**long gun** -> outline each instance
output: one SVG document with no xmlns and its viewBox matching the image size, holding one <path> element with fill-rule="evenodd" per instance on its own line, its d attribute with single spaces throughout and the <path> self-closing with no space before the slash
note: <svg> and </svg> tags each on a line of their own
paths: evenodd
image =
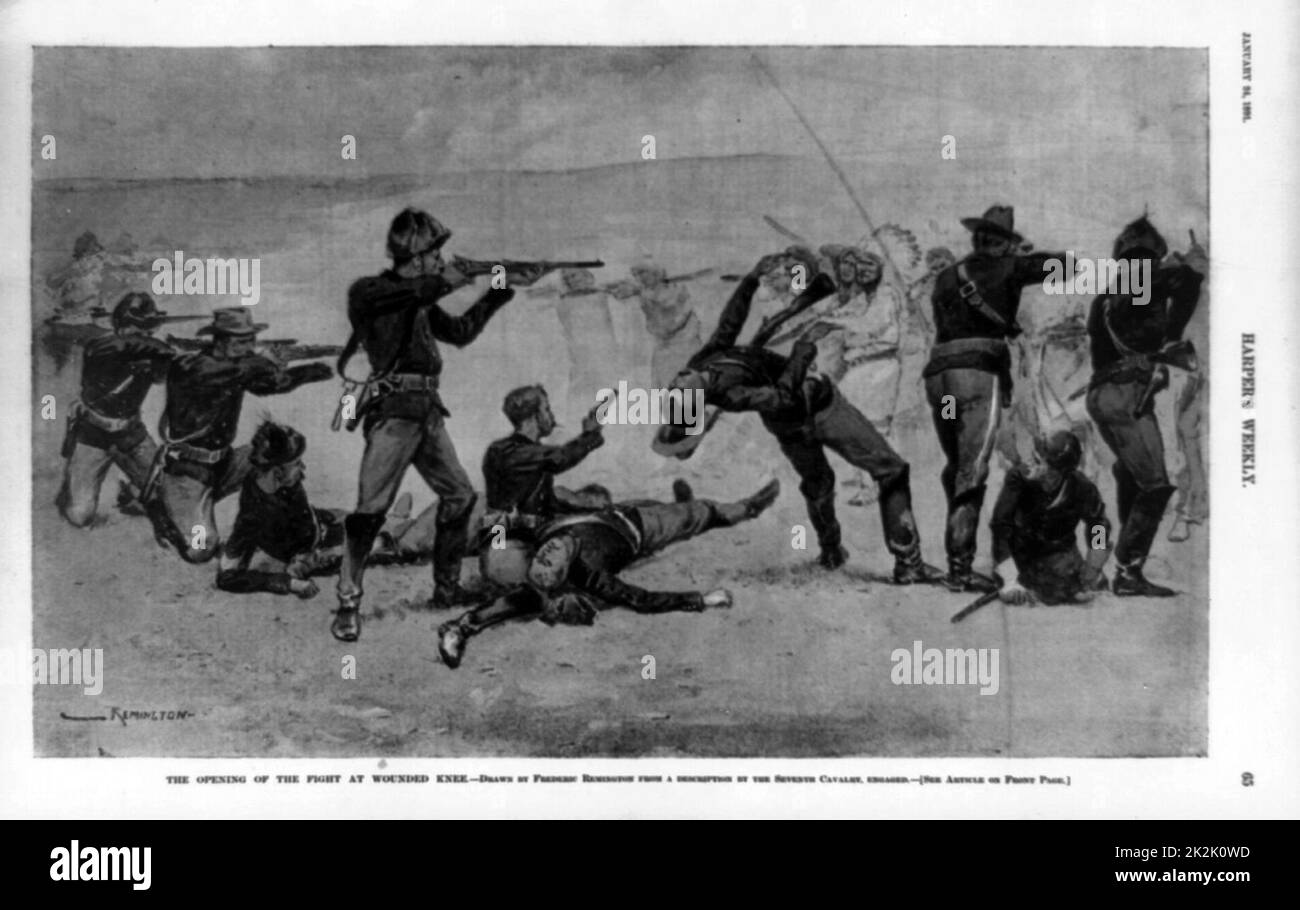
<svg viewBox="0 0 1300 910">
<path fill-rule="evenodd" d="M 559 260 L 529 261 L 502 259 L 498 260 L 474 260 L 454 255 L 449 261 L 449 267 L 468 279 L 485 275 L 492 275 L 497 267 L 503 268 L 506 275 L 517 274 L 526 269 L 540 267 L 545 273 L 561 269 L 583 269 L 602 268 L 606 264 L 601 260 Z"/>
<path fill-rule="evenodd" d="M 956 623 L 960 622 L 970 615 L 999 597 L 1000 591 L 995 590 L 984 594 L 951 617 L 950 623 Z"/>
<path fill-rule="evenodd" d="M 258 348 L 271 349 L 277 358 L 288 361 L 317 359 L 327 357 L 336 357 L 342 353 L 344 346 L 324 344 L 299 344 L 296 339 L 274 339 L 258 343 Z M 169 345 L 182 351 L 190 352 L 204 350 L 211 343 L 203 339 L 180 338 L 170 335 L 165 339 Z"/>
</svg>

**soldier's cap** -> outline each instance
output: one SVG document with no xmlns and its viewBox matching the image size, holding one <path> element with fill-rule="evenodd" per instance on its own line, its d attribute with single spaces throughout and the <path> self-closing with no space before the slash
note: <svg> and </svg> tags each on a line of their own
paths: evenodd
<svg viewBox="0 0 1300 910">
<path fill-rule="evenodd" d="M 398 214 L 391 223 L 386 242 L 388 252 L 395 262 L 402 262 L 441 248 L 452 235 L 452 231 L 425 211 L 409 207 Z"/>
<path fill-rule="evenodd" d="M 288 464 L 300 458 L 305 451 L 306 441 L 303 435 L 291 427 L 267 420 L 260 425 L 252 438 L 251 445 L 250 461 L 257 467 L 266 469 Z"/>
<path fill-rule="evenodd" d="M 1137 253 L 1146 253 L 1157 259 L 1163 259 L 1168 252 L 1167 242 L 1145 215 L 1125 226 L 1114 242 L 1112 257 L 1118 259 L 1129 257 Z"/>
<path fill-rule="evenodd" d="M 979 218 L 961 218 L 961 223 L 964 227 L 973 232 L 982 231 L 990 233 L 1018 243 L 1024 238 L 1014 230 L 1014 210 L 1012 206 L 993 205 Z"/>
<path fill-rule="evenodd" d="M 114 307 L 111 314 L 111 322 L 114 327 L 133 326 L 143 328 L 154 328 L 162 324 L 167 319 L 167 313 L 158 309 L 155 301 L 149 294 L 142 292 L 132 292 L 125 295 Z"/>
<path fill-rule="evenodd" d="M 558 589 L 566 581 L 571 563 L 577 549 L 577 544 L 569 534 L 560 534 L 545 541 L 534 555 L 530 564 L 527 577 L 531 586 L 543 594 L 548 594 Z"/>
<path fill-rule="evenodd" d="M 1036 437 L 1034 441 L 1035 450 L 1051 468 L 1061 470 L 1072 470 L 1080 464 L 1082 449 L 1079 438 L 1069 431 L 1057 431 L 1052 433 Z"/>
<path fill-rule="evenodd" d="M 237 307 L 218 308 L 213 311 L 214 322 L 197 330 L 198 335 L 209 334 L 220 336 L 251 336 L 269 327 L 266 323 L 254 323 L 248 308 L 239 306 Z"/>
</svg>

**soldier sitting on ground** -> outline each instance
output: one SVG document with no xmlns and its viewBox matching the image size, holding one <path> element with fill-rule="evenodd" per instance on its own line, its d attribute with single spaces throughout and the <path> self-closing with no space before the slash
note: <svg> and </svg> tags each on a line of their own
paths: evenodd
<svg viewBox="0 0 1300 910">
<path fill-rule="evenodd" d="M 1022 604 L 1034 600 L 1051 605 L 1077 601 L 1105 585 L 1102 569 L 1110 554 L 1110 526 L 1099 489 L 1078 469 L 1082 448 L 1077 436 L 1064 431 L 1036 439 L 1029 466 L 1017 465 L 1008 472 L 993 512 L 991 524 L 997 573 L 1003 581 L 999 596 L 1005 603 Z M 1079 554 L 1076 531 L 1082 522 L 1089 548 L 1086 559 Z"/>
<path fill-rule="evenodd" d="M 311 598 L 319 591 L 310 576 L 335 571 L 341 560 L 346 510 L 312 507 L 303 486 L 306 470 L 303 460 L 306 444 L 304 436 L 292 428 L 265 420 L 251 440 L 249 459 L 252 468 L 241 489 L 238 514 L 232 533 L 224 545 L 219 564 L 216 587 L 232 593 L 269 592 Z M 409 510 L 409 497 L 403 497 L 399 514 L 392 517 L 381 537 L 392 551 L 430 553 L 433 545 L 433 523 L 404 520 Z M 402 561 L 389 555 L 388 561 Z"/>
</svg>

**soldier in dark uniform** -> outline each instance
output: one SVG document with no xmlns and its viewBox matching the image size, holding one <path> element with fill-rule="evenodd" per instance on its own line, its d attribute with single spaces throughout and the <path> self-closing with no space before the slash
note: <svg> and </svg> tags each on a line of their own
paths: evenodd
<svg viewBox="0 0 1300 910">
<path fill-rule="evenodd" d="M 74 526 L 85 527 L 94 520 L 101 488 L 109 467 L 115 464 L 138 490 L 144 487 L 158 448 L 140 419 L 140 409 L 151 385 L 162 382 L 177 353 L 167 344 L 151 335 L 167 318 L 147 293 L 130 293 L 117 304 L 112 313 L 113 332 L 90 339 L 84 346 L 81 380 L 81 399 L 70 408 L 68 436 L 64 443 L 65 473 L 56 502 L 61 514 Z M 163 545 L 171 545 L 174 534 L 157 498 L 143 504 Z"/>
<path fill-rule="evenodd" d="M 337 588 L 339 607 L 330 630 L 340 641 L 356 641 L 360 632 L 360 606 L 365 562 L 408 467 L 413 465 L 440 500 L 433 556 L 434 589 L 429 606 L 448 607 L 469 597 L 458 582 L 475 495 L 444 422 L 450 415 L 438 393 L 442 362 L 438 341 L 464 347 L 479 335 L 493 314 L 514 296 L 512 288 L 491 289 L 461 316 L 451 317 L 437 302 L 469 280 L 442 261 L 440 250 L 452 232 L 425 212 L 407 208 L 395 217 L 386 243 L 394 268 L 355 282 L 349 290 L 348 312 L 353 331 L 338 364 L 341 375 L 357 346 L 364 347 L 372 369 L 356 413 L 364 422 L 366 446 L 361 465 L 357 509 L 346 518 L 344 559 Z M 530 284 L 543 274 L 542 267 L 526 266 L 508 277 L 513 284 Z"/>
<path fill-rule="evenodd" d="M 241 489 L 238 517 L 221 553 L 216 587 L 232 593 L 268 592 L 308 598 L 319 592 L 309 577 L 328 556 L 324 551 L 333 547 L 335 559 L 343 540 L 343 511 L 311 507 L 302 483 L 306 472 L 303 462 L 306 440 L 296 430 L 267 421 L 259 427 L 250 444 L 249 462 L 252 468 Z M 253 565 L 258 553 L 266 554 L 273 565 Z"/>
<path fill-rule="evenodd" d="M 576 492 L 554 484 L 555 475 L 572 469 L 604 442 L 602 428 L 591 412 L 583 419 L 582 432 L 564 445 L 550 445 L 541 441 L 555 429 L 556 424 L 545 388 L 537 385 L 515 388 L 504 397 L 503 410 L 515 432 L 490 444 L 481 463 L 485 482 L 486 510 L 480 522 L 480 567 L 482 578 L 500 587 L 509 588 L 522 584 L 535 545 L 535 531 L 558 514 L 602 508 L 611 504 L 607 496 L 593 496 L 590 489 Z"/>
<path fill-rule="evenodd" d="M 1162 362 L 1177 348 L 1196 307 L 1208 261 L 1197 245 L 1171 266 L 1158 265 L 1169 250 L 1164 239 L 1145 216 L 1127 225 L 1114 243 L 1113 259 L 1149 261 L 1153 275 L 1148 303 L 1137 302 L 1131 294 L 1102 294 L 1092 301 L 1088 322 L 1093 372 L 1086 401 L 1088 411 L 1117 460 L 1113 468 L 1121 527 L 1116 547 L 1117 567 L 1111 590 L 1119 596 L 1174 596 L 1174 590 L 1149 582 L 1143 575 L 1143 566 L 1174 488 L 1170 483 L 1165 464 L 1162 436 L 1153 410 L 1155 393 L 1168 384 L 1168 370 Z"/>
<path fill-rule="evenodd" d="M 899 584 L 934 581 L 939 573 L 922 561 L 920 542 L 911 507 L 908 463 L 898 456 L 860 411 L 847 401 L 829 378 L 809 371 L 818 351 L 815 345 L 801 338 L 787 358 L 764 347 L 785 318 L 791 318 L 836 291 L 833 281 L 825 273 L 818 274 L 782 315 L 767 321 L 748 346 L 736 347 L 736 340 L 745 323 L 760 278 L 785 257 L 785 253 L 766 256 L 742 280 L 725 307 L 713 336 L 673 381 L 673 387 L 688 390 L 703 389 L 706 404 L 728 411 L 756 411 L 800 476 L 802 492 L 820 544 L 819 564 L 830 569 L 841 567 L 849 555 L 841 544 L 841 528 L 835 514 L 835 476 L 825 454 L 827 448 L 871 475 L 879 487 L 879 505 L 886 544 L 895 557 L 894 581 Z M 676 447 L 686 438 L 684 425 L 671 424 L 661 427 L 654 449 L 662 454 L 676 454 Z"/>
<path fill-rule="evenodd" d="M 217 555 L 220 538 L 214 515 L 214 503 L 239 490 L 251 467 L 249 446 L 232 448 L 245 392 L 261 396 L 286 393 L 301 385 L 331 378 L 332 372 L 326 364 L 312 363 L 289 367 L 255 351 L 255 335 L 268 326 L 253 322 L 249 308 L 240 306 L 214 310 L 214 322 L 198 332 L 215 336 L 209 347 L 180 356 L 171 363 L 166 382 L 166 403 L 162 422 L 163 444 L 156 463 L 161 469 L 158 485 L 168 518 L 179 535 L 176 548 L 187 562 L 203 563 Z"/>
<path fill-rule="evenodd" d="M 973 233 L 973 253 L 937 274 L 932 297 L 936 339 L 923 374 L 934 423 L 947 463 L 941 475 L 948 509 L 945 537 L 949 571 L 944 585 L 955 591 L 993 591 L 997 583 L 973 570 L 978 523 L 985 493 L 990 459 L 1002 411 L 1011 401 L 1010 352 L 1006 341 L 1021 333 L 1016 321 L 1022 289 L 1048 277 L 1050 260 L 1064 260 L 1064 253 L 1033 253 L 1014 228 L 1013 208 L 994 205 L 980 218 L 965 218 L 961 223 Z"/>
<path fill-rule="evenodd" d="M 1103 568 L 1110 553 L 1110 526 L 1099 490 L 1079 469 L 1082 445 L 1074 434 L 1062 431 L 1036 439 L 1029 466 L 1017 465 L 1009 470 L 994 508 L 991 524 L 996 571 L 1003 584 L 999 596 L 1005 603 L 1024 603 L 1032 599 L 1048 605 L 1073 602 L 1104 585 Z M 1086 560 L 1078 551 L 1077 534 L 1082 523 L 1088 552 Z"/>
<path fill-rule="evenodd" d="M 346 510 L 312 506 L 302 485 L 307 471 L 303 459 L 307 441 L 294 429 L 268 420 L 259 427 L 250 444 L 249 462 L 252 467 L 241 488 L 238 514 L 232 531 L 222 547 L 216 587 L 233 593 L 268 592 L 310 598 L 319 592 L 311 576 L 337 571 L 342 553 Z M 400 563 L 431 552 L 433 537 L 408 519 L 410 498 L 397 514 L 391 515 L 379 538 L 390 540 L 387 551 L 378 547 L 371 555 L 372 562 Z"/>
<path fill-rule="evenodd" d="M 550 523 L 537 534 L 537 550 L 527 569 L 528 588 L 518 589 L 492 604 L 469 612 L 439 628 L 439 651 L 445 663 L 453 668 L 459 665 L 469 638 L 508 619 L 536 614 L 549 623 L 591 624 L 598 610 L 622 605 L 642 613 L 697 612 L 709 607 L 728 607 L 732 601 L 730 593 L 721 589 L 705 593 L 694 591 L 663 592 L 646 590 L 616 577 L 624 568 L 671 545 L 719 527 L 729 527 L 754 518 L 771 505 L 779 494 L 779 484 L 773 480 L 747 499 L 732 503 L 690 498 L 670 504 L 644 500 L 620 503 L 598 511 L 564 516 Z M 686 492 L 678 483 L 679 498 Z"/>
</svg>

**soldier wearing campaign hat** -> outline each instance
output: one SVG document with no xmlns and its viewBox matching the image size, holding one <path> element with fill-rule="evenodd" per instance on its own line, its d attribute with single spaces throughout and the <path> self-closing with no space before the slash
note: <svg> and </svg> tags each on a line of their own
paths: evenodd
<svg viewBox="0 0 1300 910">
<path fill-rule="evenodd" d="M 168 319 L 147 293 L 128 293 L 118 303 L 110 314 L 114 331 L 87 340 L 83 352 L 80 397 L 69 409 L 67 434 L 61 451 L 65 461 L 64 479 L 56 502 L 63 517 L 78 528 L 90 525 L 95 519 L 100 491 L 110 466 L 117 466 L 137 489 L 143 486 L 158 448 L 141 420 L 141 407 L 151 385 L 162 382 L 177 353 L 152 333 Z M 161 538 L 166 540 L 170 526 L 155 500 L 143 504 Z"/>
<path fill-rule="evenodd" d="M 1035 253 L 1015 229 L 1013 207 L 994 204 L 981 217 L 962 219 L 962 225 L 972 232 L 973 252 L 940 272 L 935 279 L 932 299 L 935 342 L 923 374 L 935 428 L 947 461 L 941 477 L 947 503 L 946 547 L 948 559 L 947 586 L 954 591 L 996 591 L 994 580 L 973 571 L 977 530 L 993 446 L 1002 410 L 1011 403 L 1011 356 L 1007 342 L 1022 332 L 1016 321 L 1022 289 L 1048 278 L 1050 262 L 1064 259 L 1064 253 Z"/>
<path fill-rule="evenodd" d="M 146 500 L 155 482 L 175 533 L 173 541 L 183 559 L 202 564 L 217 555 L 220 538 L 213 511 L 215 502 L 239 490 L 252 467 L 250 446 L 233 447 L 245 392 L 261 396 L 286 393 L 304 384 L 330 378 L 333 374 L 328 366 L 314 362 L 290 367 L 255 350 L 256 335 L 268 325 L 254 322 L 249 307 L 238 306 L 214 310 L 212 323 L 201 328 L 197 334 L 213 336 L 210 346 L 174 358 L 166 376 L 166 403 L 160 427 L 164 438 L 144 491 Z"/>
</svg>

